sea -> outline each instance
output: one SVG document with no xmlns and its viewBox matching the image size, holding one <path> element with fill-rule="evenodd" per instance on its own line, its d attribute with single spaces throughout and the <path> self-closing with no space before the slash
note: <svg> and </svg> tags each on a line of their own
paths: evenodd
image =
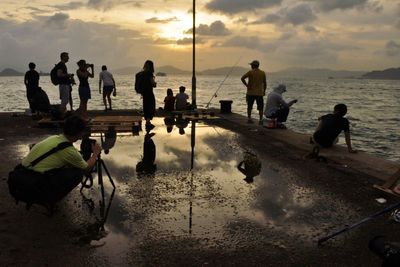
<svg viewBox="0 0 400 267">
<path fill-rule="evenodd" d="M 267 93 L 280 83 L 284 83 L 287 87 L 287 92 L 283 95 L 286 100 L 298 99 L 297 103 L 292 106 L 286 126 L 295 131 L 311 135 L 318 124 L 318 118 L 324 114 L 332 112 L 334 105 L 340 103 L 345 103 L 349 109 L 346 116 L 350 122 L 352 140 L 354 148 L 391 161 L 400 161 L 400 80 L 376 80 L 360 79 L 287 77 L 272 74 L 267 77 L 268 88 Z M 206 108 L 208 103 L 210 108 L 220 108 L 219 100 L 232 100 L 232 111 L 246 116 L 245 87 L 241 82 L 239 76 L 201 76 L 196 77 L 196 92 L 198 108 Z M 0 112 L 25 112 L 28 107 L 23 77 L 0 77 Z M 114 75 L 117 87 L 117 96 L 113 98 L 113 109 L 141 109 L 141 98 L 134 90 L 134 74 L 130 75 Z M 167 88 L 171 88 L 176 94 L 180 85 L 187 87 L 186 92 L 192 99 L 191 81 L 192 75 L 166 75 L 168 76 L 156 76 L 157 88 L 155 88 L 156 106 L 162 107 Z M 90 81 L 92 97 L 88 104 L 88 110 L 104 110 L 101 94 L 98 89 L 98 80 L 96 76 Z M 40 78 L 40 85 L 47 93 L 52 104 L 59 104 L 59 99 L 58 87 L 52 84 L 48 75 Z M 75 85 L 72 90 L 74 107 L 79 107 L 78 89 Z M 344 144 L 344 135 L 340 135 L 339 144 Z M 254 105 L 253 118 L 259 117 Z"/>
</svg>

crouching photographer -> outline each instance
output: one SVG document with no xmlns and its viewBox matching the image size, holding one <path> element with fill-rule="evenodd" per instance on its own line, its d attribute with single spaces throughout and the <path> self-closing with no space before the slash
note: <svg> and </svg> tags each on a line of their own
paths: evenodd
<svg viewBox="0 0 400 267">
<path fill-rule="evenodd" d="M 9 173 L 8 184 L 11 195 L 18 201 L 26 202 L 28 208 L 33 204 L 38 204 L 43 205 L 49 209 L 51 213 L 55 203 L 62 199 L 82 181 L 84 173 L 91 170 L 95 164 L 98 156 L 101 152 L 101 147 L 98 143 L 93 143 L 91 149 L 92 153 L 90 157 L 85 161 L 81 154 L 72 144 L 83 137 L 86 127 L 86 123 L 80 116 L 71 116 L 64 121 L 63 134 L 51 136 L 36 144 L 32 148 L 29 153 L 15 169 Z"/>
</svg>

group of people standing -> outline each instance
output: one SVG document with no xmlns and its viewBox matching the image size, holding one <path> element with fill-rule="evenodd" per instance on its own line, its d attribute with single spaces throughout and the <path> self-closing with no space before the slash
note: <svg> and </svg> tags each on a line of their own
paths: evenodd
<svg viewBox="0 0 400 267">
<path fill-rule="evenodd" d="M 242 83 L 246 86 L 247 90 L 246 95 L 247 109 L 248 123 L 254 123 L 251 116 L 254 103 L 255 101 L 257 104 L 257 109 L 259 112 L 259 124 L 263 126 L 264 120 L 273 120 L 277 122 L 276 128 L 286 129 L 285 123 L 288 117 L 290 111 L 290 107 L 298 101 L 296 99 L 286 102 L 283 98 L 282 94 L 286 91 L 286 87 L 283 83 L 277 86 L 268 94 L 265 109 L 264 108 L 264 98 L 267 85 L 266 76 L 265 72 L 259 69 L 260 62 L 258 60 L 254 60 L 250 63 L 251 70 L 244 74 L 241 78 Z M 313 135 L 310 139 L 310 142 L 325 148 L 330 147 L 337 142 L 339 134 L 344 130 L 345 136 L 345 140 L 349 153 L 354 153 L 357 151 L 352 148 L 350 133 L 349 121 L 344 117 L 347 112 L 347 106 L 344 104 L 337 104 L 334 108 L 334 112 L 331 114 L 327 114 L 319 118 L 319 123 Z"/>
<path fill-rule="evenodd" d="M 61 101 L 60 108 L 60 113 L 64 115 L 67 110 L 67 106 L 69 103 L 71 111 L 73 110 L 72 93 L 72 87 L 75 83 L 74 74 L 68 72 L 66 64 L 69 60 L 69 54 L 63 51 L 60 55 L 60 62 L 56 64 L 50 74 L 53 85 L 58 85 L 59 91 L 59 96 Z M 83 58 L 77 62 L 78 67 L 76 74 L 79 80 L 78 90 L 80 101 L 79 108 L 75 111 L 85 119 L 88 119 L 87 112 L 87 104 L 89 99 L 91 99 L 91 91 L 89 83 L 89 78 L 94 78 L 94 64 L 88 64 Z M 111 94 L 116 95 L 116 84 L 112 74 L 107 70 L 107 66 L 103 65 L 102 70 L 99 75 L 99 93 L 103 95 L 103 102 L 105 107 L 105 111 L 112 110 L 112 105 Z M 35 95 L 38 91 L 40 78 L 39 73 L 35 70 L 36 64 L 32 62 L 29 65 L 29 71 L 26 72 L 24 80 L 27 91 L 27 96 L 31 112 L 35 113 L 35 109 L 33 104 Z M 103 83 L 103 89 L 101 87 Z"/>
</svg>

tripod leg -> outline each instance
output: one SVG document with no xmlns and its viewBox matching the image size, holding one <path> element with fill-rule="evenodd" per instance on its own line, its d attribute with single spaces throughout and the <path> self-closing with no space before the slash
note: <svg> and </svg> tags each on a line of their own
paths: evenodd
<svg viewBox="0 0 400 267">
<path fill-rule="evenodd" d="M 105 171 L 109 179 L 109 180 L 112 185 L 115 191 L 115 185 L 111 176 L 103 160 L 102 159 L 101 164 Z"/>
<path fill-rule="evenodd" d="M 104 187 L 103 183 L 102 170 L 102 160 L 100 159 L 97 160 L 98 182 L 100 186 L 101 191 L 102 199 L 100 203 L 101 206 L 104 206 L 105 200 Z"/>
</svg>

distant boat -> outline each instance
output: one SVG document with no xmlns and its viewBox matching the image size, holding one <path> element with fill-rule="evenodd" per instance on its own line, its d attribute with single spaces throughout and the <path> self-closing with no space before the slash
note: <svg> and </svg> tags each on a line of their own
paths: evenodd
<svg viewBox="0 0 400 267">
<path fill-rule="evenodd" d="M 328 79 L 334 79 L 334 77 L 330 76 L 329 75 Z"/>
<path fill-rule="evenodd" d="M 156 76 L 167 76 L 167 74 L 163 72 L 158 72 L 157 71 Z"/>
</svg>

